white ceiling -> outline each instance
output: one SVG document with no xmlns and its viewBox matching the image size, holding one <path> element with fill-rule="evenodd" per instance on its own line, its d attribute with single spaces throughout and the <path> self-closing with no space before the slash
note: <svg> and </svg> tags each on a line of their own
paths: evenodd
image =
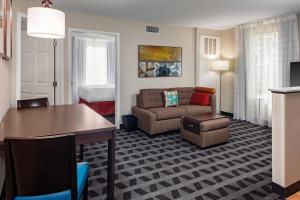
<svg viewBox="0 0 300 200">
<path fill-rule="evenodd" d="M 140 20 L 154 23 L 155 24 L 166 24 L 178 26 L 195 27 L 217 29 L 222 29 L 259 19 L 271 17 L 294 12 L 300 12 L 300 0 L 54 0 L 54 4 L 56 8 L 84 13 L 94 14 L 98 15 L 125 19 Z"/>
</svg>

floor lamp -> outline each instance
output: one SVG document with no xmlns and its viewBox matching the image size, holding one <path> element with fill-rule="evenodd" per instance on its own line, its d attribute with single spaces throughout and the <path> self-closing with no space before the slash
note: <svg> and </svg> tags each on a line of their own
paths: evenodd
<svg viewBox="0 0 300 200">
<path fill-rule="evenodd" d="M 52 0 L 43 0 L 42 3 L 43 7 L 32 7 L 27 10 L 27 34 L 33 37 L 49 39 L 53 39 L 54 55 L 54 69 L 53 74 L 54 72 L 53 89 L 54 89 L 53 100 L 54 105 L 56 105 L 56 89 L 57 85 L 56 74 L 56 49 L 57 43 L 56 39 L 61 39 L 65 37 L 65 13 L 59 10 L 51 8 L 53 4 Z"/>
<path fill-rule="evenodd" d="M 220 104 L 220 114 L 221 112 L 221 90 L 222 92 L 221 88 L 222 84 L 221 86 L 221 73 L 224 71 L 228 71 L 229 69 L 229 61 L 225 60 L 215 60 L 217 61 L 213 61 L 213 69 L 214 71 L 218 71 L 219 73 L 219 82 L 220 86 L 219 84 L 220 90 L 219 98 Z"/>
</svg>

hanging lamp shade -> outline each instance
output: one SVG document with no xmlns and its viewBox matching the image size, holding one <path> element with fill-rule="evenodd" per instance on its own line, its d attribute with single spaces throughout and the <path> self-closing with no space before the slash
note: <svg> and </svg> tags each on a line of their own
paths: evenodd
<svg viewBox="0 0 300 200">
<path fill-rule="evenodd" d="M 54 8 L 42 7 L 32 7 L 27 10 L 27 33 L 29 36 L 41 38 L 60 39 L 65 37 L 65 13 L 59 10 L 53 9 Z"/>
</svg>

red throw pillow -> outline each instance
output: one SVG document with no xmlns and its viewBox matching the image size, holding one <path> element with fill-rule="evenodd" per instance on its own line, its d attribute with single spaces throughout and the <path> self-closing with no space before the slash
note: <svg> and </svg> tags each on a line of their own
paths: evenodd
<svg viewBox="0 0 300 200">
<path fill-rule="evenodd" d="M 191 100 L 191 104 L 196 105 L 206 106 L 210 105 L 210 98 L 208 93 L 204 93 L 196 92 L 192 95 Z"/>
</svg>

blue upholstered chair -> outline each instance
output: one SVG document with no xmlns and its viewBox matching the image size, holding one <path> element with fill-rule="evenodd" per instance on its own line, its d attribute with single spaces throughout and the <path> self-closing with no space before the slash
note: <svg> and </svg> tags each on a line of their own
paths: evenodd
<svg viewBox="0 0 300 200">
<path fill-rule="evenodd" d="M 68 135 L 51 137 L 18 139 L 8 138 L 4 140 L 5 162 L 6 173 L 5 188 L 5 192 L 6 200 L 77 200 L 82 197 L 86 200 L 88 191 L 88 172 L 89 168 L 88 163 L 76 163 L 75 140 L 74 135 Z"/>
</svg>

